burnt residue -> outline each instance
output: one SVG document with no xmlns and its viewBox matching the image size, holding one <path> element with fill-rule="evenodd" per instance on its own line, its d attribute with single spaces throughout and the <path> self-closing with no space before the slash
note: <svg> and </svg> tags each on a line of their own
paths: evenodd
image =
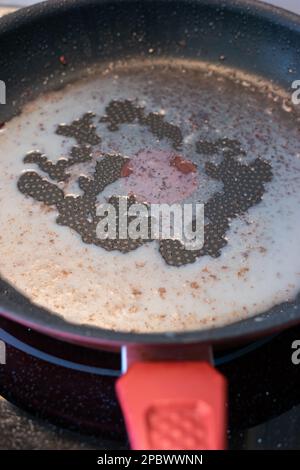
<svg viewBox="0 0 300 470">
<path fill-rule="evenodd" d="M 79 144 L 97 145 L 101 143 L 101 138 L 97 135 L 95 126 L 93 123 L 94 113 L 89 112 L 84 114 L 80 119 L 75 120 L 69 125 L 65 124 L 61 124 L 57 127 L 56 132 L 59 136 L 60 135 L 67 137 L 73 137 L 77 142 Z"/>
<path fill-rule="evenodd" d="M 239 157 L 244 156 L 245 152 L 238 140 L 224 137 L 213 141 L 199 140 L 196 145 L 196 151 L 208 157 L 222 153 L 222 162 L 217 164 L 207 161 L 204 170 L 208 176 L 223 183 L 223 190 L 214 194 L 205 205 L 205 214 L 207 221 L 205 227 L 203 248 L 196 250 L 187 250 L 179 240 L 168 239 L 159 242 L 159 251 L 166 263 L 177 267 L 195 262 L 199 257 L 207 255 L 215 258 L 220 256 L 222 248 L 227 244 L 226 236 L 231 220 L 245 213 L 248 209 L 261 201 L 265 190 L 264 185 L 272 179 L 272 171 L 269 163 L 259 158 L 248 164 L 241 162 Z M 144 239 L 120 238 L 121 222 L 119 211 L 119 196 L 115 195 L 108 201 L 115 207 L 117 218 L 116 226 L 117 230 L 116 238 L 108 238 L 104 240 L 97 238 L 96 229 L 101 219 L 97 214 L 97 196 L 109 185 L 124 176 L 123 171 L 129 160 L 121 155 L 111 155 L 103 154 L 96 164 L 92 177 L 78 177 L 78 183 L 83 194 L 79 196 L 65 195 L 62 189 L 33 171 L 28 171 L 19 176 L 18 189 L 25 195 L 54 208 L 58 211 L 56 222 L 60 225 L 69 227 L 80 235 L 83 242 L 101 247 L 108 251 L 117 250 L 124 253 L 131 251 L 151 240 L 151 222 L 148 218 L 148 237 Z M 75 137 L 80 145 L 71 149 L 69 158 L 61 159 L 54 163 L 38 152 L 32 152 L 25 157 L 25 163 L 34 163 L 52 179 L 57 182 L 67 181 L 68 177 L 67 168 L 75 164 L 91 160 L 91 146 L 99 144 L 100 140 L 92 123 L 93 113 L 88 113 L 69 125 L 58 126 L 57 133 L 71 137 Z M 106 115 L 99 120 L 107 124 L 110 131 L 116 132 L 120 125 L 137 123 L 148 128 L 151 133 L 160 139 L 167 138 L 171 141 L 174 148 L 180 147 L 183 137 L 179 128 L 165 121 L 162 115 L 154 113 L 146 113 L 145 109 L 129 101 L 111 101 L 106 110 Z M 127 209 L 136 202 L 133 195 L 126 197 Z M 133 218 L 128 217 L 126 230 Z"/>
<path fill-rule="evenodd" d="M 160 140 L 165 138 L 171 141 L 174 149 L 179 149 L 182 143 L 183 139 L 182 133 L 179 127 L 165 121 L 164 116 L 158 113 L 151 112 L 147 114 L 144 108 L 136 105 L 131 101 L 126 100 L 122 101 L 111 101 L 109 105 L 105 108 L 106 115 L 100 119 L 100 122 L 107 123 L 108 125 L 108 129 L 113 132 L 119 130 L 120 125 L 125 124 L 131 124 L 136 123 L 143 127 L 147 127 L 152 134 Z"/>
</svg>

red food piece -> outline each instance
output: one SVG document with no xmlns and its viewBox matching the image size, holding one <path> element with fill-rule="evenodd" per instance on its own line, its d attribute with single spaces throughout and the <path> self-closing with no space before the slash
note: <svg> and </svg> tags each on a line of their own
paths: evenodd
<svg viewBox="0 0 300 470">
<path fill-rule="evenodd" d="M 129 159 L 128 163 L 127 161 L 122 168 L 121 173 L 121 177 L 127 177 L 134 172 L 133 171 L 133 170 L 130 165 L 131 163 Z"/>
<path fill-rule="evenodd" d="M 0 122 L 0 129 L 4 128 L 5 124 L 4 122 Z"/>
<path fill-rule="evenodd" d="M 171 166 L 175 166 L 178 170 L 184 174 L 194 173 L 198 170 L 197 169 L 196 165 L 192 162 L 184 159 L 180 156 L 176 156 L 170 161 Z"/>
<path fill-rule="evenodd" d="M 67 61 L 65 56 L 63 55 L 62 54 L 59 58 L 59 59 L 61 63 L 61 64 L 66 65 L 67 65 Z"/>
<path fill-rule="evenodd" d="M 122 178 L 124 186 L 124 191 L 128 194 L 134 194 L 137 202 L 158 203 L 165 203 L 170 204 L 181 201 L 192 195 L 198 186 L 198 172 L 194 173 L 184 174 L 178 170 L 175 166 L 171 166 L 170 162 L 175 155 L 173 152 L 154 149 L 152 150 L 142 150 L 136 154 L 124 168 L 124 175 L 130 174 L 129 178 Z"/>
</svg>

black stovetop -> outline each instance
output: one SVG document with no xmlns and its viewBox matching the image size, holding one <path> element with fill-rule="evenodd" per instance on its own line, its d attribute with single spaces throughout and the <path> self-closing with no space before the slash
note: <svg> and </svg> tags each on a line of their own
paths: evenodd
<svg viewBox="0 0 300 470">
<path fill-rule="evenodd" d="M 114 384 L 120 373 L 120 354 L 92 350 L 63 343 L 14 324 L 0 318 L 0 338 L 4 339 L 7 347 L 7 364 L 0 367 L 0 449 L 126 449 L 128 445 L 122 416 L 114 394 Z M 293 365 L 291 358 L 293 341 L 300 339 L 300 327 L 228 351 L 215 354 L 216 366 L 229 380 L 229 427 L 228 431 L 229 449 L 300 449 L 300 365 Z"/>
</svg>

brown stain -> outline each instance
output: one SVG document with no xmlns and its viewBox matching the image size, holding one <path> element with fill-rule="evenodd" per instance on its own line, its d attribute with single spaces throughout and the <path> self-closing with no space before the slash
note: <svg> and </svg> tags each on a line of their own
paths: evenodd
<svg viewBox="0 0 300 470">
<path fill-rule="evenodd" d="M 159 294 L 162 299 L 165 299 L 166 291 L 166 289 L 162 287 L 158 289 Z"/>
<path fill-rule="evenodd" d="M 138 307 L 134 305 L 132 306 L 130 306 L 128 310 L 130 314 L 131 313 L 137 313 L 138 311 Z"/>
<path fill-rule="evenodd" d="M 136 288 L 132 288 L 132 294 L 134 297 L 138 297 L 142 295 L 142 291 L 140 289 Z"/>
<path fill-rule="evenodd" d="M 245 267 L 241 268 L 237 273 L 237 276 L 240 278 L 245 276 L 247 273 L 248 271 L 249 273 L 249 268 Z"/>
<path fill-rule="evenodd" d="M 41 207 L 41 211 L 46 214 L 49 213 L 53 212 L 56 210 L 53 207 L 49 206 L 45 205 L 47 204 L 42 204 Z"/>
<path fill-rule="evenodd" d="M 196 282 L 191 282 L 190 285 L 192 289 L 199 289 L 200 287 L 198 283 Z"/>
<path fill-rule="evenodd" d="M 62 270 L 61 271 L 62 276 L 66 277 L 72 274 L 72 272 L 70 271 L 68 271 L 64 269 Z"/>
</svg>

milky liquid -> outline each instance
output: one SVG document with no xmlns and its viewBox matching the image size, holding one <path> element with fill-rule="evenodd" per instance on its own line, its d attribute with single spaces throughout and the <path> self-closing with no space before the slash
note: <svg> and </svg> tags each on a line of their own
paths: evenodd
<svg viewBox="0 0 300 470">
<path fill-rule="evenodd" d="M 21 115 L 8 122 L 0 132 L 0 275 L 36 303 L 74 323 L 95 325 L 112 330 L 148 332 L 192 330 L 230 323 L 267 310 L 277 304 L 294 299 L 300 289 L 300 148 L 295 113 L 283 108 L 281 99 L 257 89 L 255 85 L 227 78 L 216 72 L 180 66 L 171 71 L 161 65 L 138 68 L 133 74 L 124 69 L 100 71 L 93 78 L 40 98 L 26 106 Z M 60 123 L 70 123 L 90 110 L 98 116 L 93 120 L 103 141 L 93 149 L 95 159 L 88 164 L 77 164 L 67 170 L 72 174 L 69 182 L 57 184 L 69 195 L 82 194 L 77 182 L 79 175 L 90 176 L 102 152 L 119 153 L 133 160 L 142 151 L 175 152 L 171 142 L 166 139 L 160 140 L 146 129 L 134 124 L 123 124 L 117 132 L 108 132 L 106 123 L 98 121 L 105 113 L 105 107 L 113 100 L 133 100 L 150 112 L 162 113 L 168 122 L 180 127 L 184 138 L 179 154 L 198 165 L 199 183 L 192 196 L 185 194 L 187 200 L 206 202 L 216 191 L 222 191 L 222 183 L 207 176 L 203 169 L 208 157 L 196 152 L 196 142 L 200 140 L 216 141 L 221 138 L 239 139 L 246 154 L 241 160 L 249 164 L 259 156 L 271 164 L 273 175 L 272 181 L 266 183 L 263 200 L 232 221 L 226 235 L 227 244 L 221 251 L 221 257 L 201 256 L 193 263 L 179 267 L 169 266 L 161 256 L 156 242 L 150 242 L 126 254 L 83 243 L 78 233 L 56 223 L 57 212 L 22 194 L 17 187 L 18 180 L 25 171 L 32 170 L 50 180 L 35 164 L 24 164 L 23 157 L 31 150 L 39 150 L 54 162 L 67 155 L 76 142 L 73 138 L 56 135 L 55 130 Z M 125 193 L 128 187 L 118 180 L 97 197 L 100 202 L 111 195 Z M 219 164 L 223 157 L 218 151 L 208 160 Z"/>
</svg>

